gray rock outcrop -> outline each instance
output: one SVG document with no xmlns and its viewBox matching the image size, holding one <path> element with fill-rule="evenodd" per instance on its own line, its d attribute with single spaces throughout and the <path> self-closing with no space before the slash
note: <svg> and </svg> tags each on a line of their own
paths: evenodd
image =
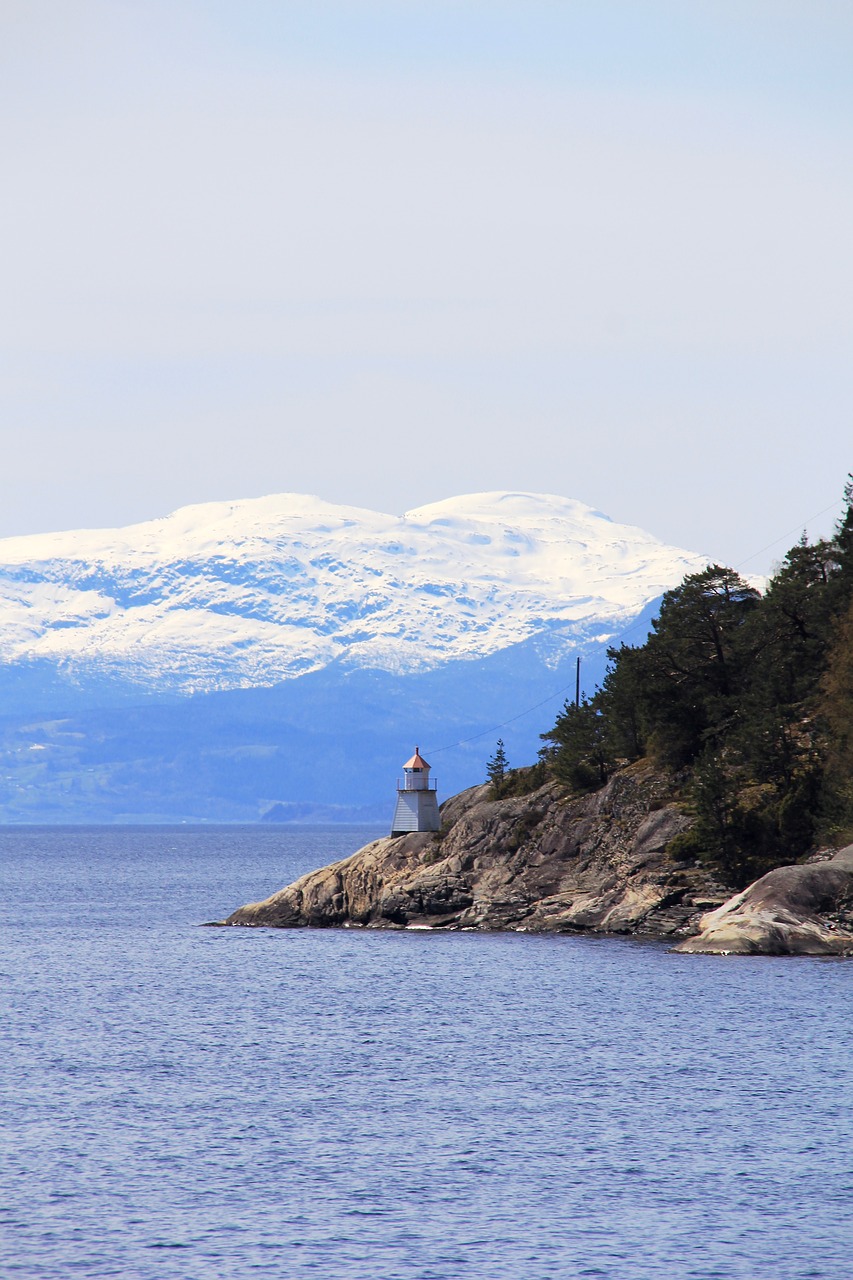
<svg viewBox="0 0 853 1280">
<path fill-rule="evenodd" d="M 748 954 L 853 955 L 853 844 L 828 859 L 777 868 L 763 876 L 744 890 L 701 918 L 698 935 L 687 938 L 676 947 L 677 951 L 728 954 Z"/>
<path fill-rule="evenodd" d="M 222 923 L 237 926 L 303 927 L 346 926 L 545 931 L 600 931 L 680 938 L 696 931 L 701 913 L 724 902 L 728 891 L 714 882 L 707 870 L 673 860 L 667 847 L 691 822 L 673 800 L 671 784 L 644 762 L 616 774 L 602 790 L 583 798 L 571 798 L 554 782 L 524 796 L 494 801 L 487 786 L 472 788 L 442 805 L 442 831 L 436 835 L 421 833 L 375 841 L 345 860 L 306 875 L 264 901 L 243 906 Z"/>
</svg>

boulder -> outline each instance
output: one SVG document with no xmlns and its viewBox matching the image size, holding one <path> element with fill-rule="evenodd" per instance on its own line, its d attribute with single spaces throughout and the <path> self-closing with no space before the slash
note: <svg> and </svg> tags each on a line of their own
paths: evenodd
<svg viewBox="0 0 853 1280">
<path fill-rule="evenodd" d="M 679 952 L 740 954 L 853 956 L 853 845 L 849 845 L 828 859 L 774 869 L 699 920 L 699 933 L 680 942 L 675 949 Z"/>
</svg>

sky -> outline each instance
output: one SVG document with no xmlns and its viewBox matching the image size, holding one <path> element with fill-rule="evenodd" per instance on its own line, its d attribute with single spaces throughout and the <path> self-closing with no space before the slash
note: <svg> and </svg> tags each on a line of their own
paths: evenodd
<svg viewBox="0 0 853 1280">
<path fill-rule="evenodd" d="M 137 522 L 192 503 L 293 490 L 393 514 L 461 493 L 505 489 L 564 494 L 685 548 L 754 573 L 766 572 L 805 527 L 812 537 L 830 531 L 853 460 L 853 7 L 845 0 L 277 0 L 5 0 L 0 3 L 0 133 L 3 145 L 0 536 Z"/>
</svg>

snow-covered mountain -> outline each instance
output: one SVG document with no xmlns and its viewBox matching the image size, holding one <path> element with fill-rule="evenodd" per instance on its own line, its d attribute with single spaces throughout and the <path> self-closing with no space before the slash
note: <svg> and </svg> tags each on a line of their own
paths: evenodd
<svg viewBox="0 0 853 1280">
<path fill-rule="evenodd" d="M 403 674 L 429 671 L 456 659 L 482 659 L 532 640 L 543 662 L 555 666 L 578 641 L 603 643 L 626 627 L 651 601 L 705 563 L 702 557 L 663 544 L 638 528 L 621 525 L 577 501 L 551 495 L 493 492 L 453 498 L 395 516 L 332 504 L 296 493 L 186 507 L 165 518 L 115 530 L 88 530 L 0 540 L 0 663 L 37 663 L 85 684 L 101 676 L 144 690 L 182 695 L 275 684 L 331 665 Z"/>
<path fill-rule="evenodd" d="M 575 686 L 575 656 L 580 656 L 587 691 L 604 676 L 607 645 L 628 629 L 629 642 L 641 642 L 662 593 L 705 562 L 567 498 L 519 493 L 486 493 L 438 502 L 399 517 L 339 506 L 297 494 L 188 507 L 162 519 L 118 530 L 89 530 L 0 541 L 0 821 L 254 820 L 267 813 L 296 820 L 390 817 L 396 774 L 416 743 L 427 749 L 442 798 L 483 778 L 485 762 L 500 732 L 513 765 L 532 762 L 561 702 Z"/>
</svg>

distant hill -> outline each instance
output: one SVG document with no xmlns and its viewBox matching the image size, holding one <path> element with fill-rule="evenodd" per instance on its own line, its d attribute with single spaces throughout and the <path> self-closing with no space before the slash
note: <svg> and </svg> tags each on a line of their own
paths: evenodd
<svg viewBox="0 0 853 1280">
<path fill-rule="evenodd" d="M 426 750 L 443 748 L 510 717 L 572 683 L 575 655 L 583 655 L 586 687 L 601 678 L 607 642 L 633 624 L 641 640 L 660 594 L 706 563 L 702 557 L 664 545 L 640 529 L 620 525 L 579 502 L 554 496 L 497 492 L 454 498 L 394 517 L 291 494 L 184 508 L 169 517 L 118 530 L 93 530 L 7 539 L 0 544 L 0 819 L 7 821 L 240 820 L 309 813 L 341 820 L 392 804 L 395 773 L 416 742 Z M 432 762 L 444 795 L 478 780 L 494 742 L 487 738 L 439 753 Z M 500 730 L 512 758 L 521 763 L 535 756 L 542 714 Z"/>
</svg>

